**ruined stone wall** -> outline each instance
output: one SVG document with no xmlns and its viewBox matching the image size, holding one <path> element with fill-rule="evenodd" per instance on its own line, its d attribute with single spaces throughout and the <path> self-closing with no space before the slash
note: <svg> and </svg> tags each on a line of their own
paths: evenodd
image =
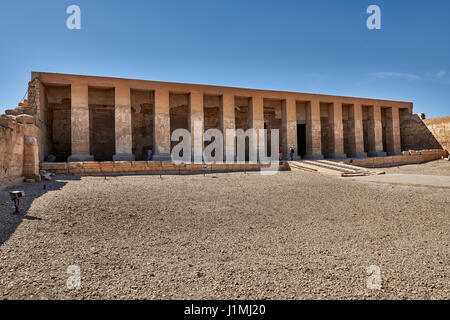
<svg viewBox="0 0 450 320">
<path fill-rule="evenodd" d="M 436 140 L 445 150 L 450 151 L 450 116 L 445 117 L 424 120 L 423 122 Z"/>
<path fill-rule="evenodd" d="M 369 168 L 377 168 L 385 167 L 406 165 L 411 164 L 416 164 L 423 163 L 440 159 L 448 156 L 448 152 L 444 150 L 438 149 L 433 150 L 409 151 L 403 151 L 401 155 L 390 156 L 382 157 L 369 157 L 364 159 L 350 160 L 344 160 L 343 163 Z"/>
<path fill-rule="evenodd" d="M 32 74 L 32 79 L 28 85 L 28 97 L 27 101 L 28 109 L 23 110 L 23 113 L 35 116 L 35 124 L 39 129 L 37 135 L 37 140 L 39 148 L 39 160 L 44 162 L 45 156 L 49 154 L 51 145 L 51 112 L 50 114 L 46 93 L 46 88 L 40 81 L 38 77 L 36 77 Z"/>
<path fill-rule="evenodd" d="M 409 114 L 405 112 L 401 112 L 400 117 L 401 148 L 403 151 L 412 150 L 435 149 L 442 149 L 441 145 L 421 118 L 416 114 Z M 436 126 L 436 128 L 441 125 L 440 124 Z"/>
<path fill-rule="evenodd" d="M 36 137 L 38 134 L 38 129 L 35 125 L 35 120 L 33 116 L 24 114 L 16 115 L 0 115 L 0 189 L 4 188 L 17 183 L 21 181 L 23 176 L 28 179 L 34 179 L 39 180 L 39 170 L 38 143 Z M 24 112 L 22 110 L 17 112 Z"/>
</svg>

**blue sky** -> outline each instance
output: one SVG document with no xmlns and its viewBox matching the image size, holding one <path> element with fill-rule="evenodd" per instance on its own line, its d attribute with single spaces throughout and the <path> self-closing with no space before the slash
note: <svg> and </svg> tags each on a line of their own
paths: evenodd
<svg viewBox="0 0 450 320">
<path fill-rule="evenodd" d="M 372 0 L 259 1 L 249 0 L 204 0 L 174 1 L 170 0 L 86 1 L 47 0 L 43 1 L 1 0 L 0 8 L 0 112 L 7 108 L 15 107 L 25 94 L 31 71 L 55 72 L 231 86 L 388 99 L 414 102 L 414 112 L 425 112 L 428 118 L 450 115 L 450 0 L 421 1 L 393 0 L 388 1 Z M 81 30 L 67 30 L 66 25 L 66 9 L 71 3 L 81 7 Z M 381 8 L 381 30 L 368 30 L 366 26 L 367 6 L 375 4 Z"/>
</svg>

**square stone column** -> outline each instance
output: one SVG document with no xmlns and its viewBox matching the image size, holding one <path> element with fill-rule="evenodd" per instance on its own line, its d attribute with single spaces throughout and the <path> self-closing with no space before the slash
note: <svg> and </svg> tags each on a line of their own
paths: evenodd
<svg viewBox="0 0 450 320">
<path fill-rule="evenodd" d="M 367 157 L 367 153 L 364 152 L 364 142 L 363 127 L 362 104 L 354 104 L 349 108 L 348 121 L 348 131 L 349 150 L 348 157 L 358 158 Z"/>
<path fill-rule="evenodd" d="M 369 132 L 368 137 L 371 143 L 370 144 L 372 150 L 369 150 L 368 155 L 371 156 L 386 156 L 386 152 L 383 151 L 382 127 L 381 114 L 381 105 L 374 105 L 369 108 L 368 120 L 369 126 Z"/>
<path fill-rule="evenodd" d="M 154 111 L 153 118 L 154 134 L 153 153 L 152 160 L 157 161 L 171 160 L 171 156 L 170 154 L 171 150 L 170 135 L 171 137 L 170 124 L 169 94 L 169 90 L 158 88 L 154 92 Z"/>
<path fill-rule="evenodd" d="M 284 153 L 284 159 L 290 160 L 290 154 L 289 149 L 292 145 L 294 148 L 294 160 L 299 160 L 300 156 L 298 155 L 297 134 L 296 104 L 295 99 L 287 99 L 282 101 L 282 145 Z"/>
<path fill-rule="evenodd" d="M 72 153 L 67 160 L 70 162 L 89 161 L 93 161 L 94 157 L 90 153 L 90 127 L 88 95 L 89 90 L 87 84 L 73 83 L 71 86 L 71 147 Z"/>
<path fill-rule="evenodd" d="M 197 163 L 201 163 L 203 160 L 203 148 L 204 144 L 203 137 L 204 119 L 203 104 L 203 92 L 191 92 L 189 97 L 188 120 L 188 125 L 190 129 L 191 136 L 192 152 L 192 160 Z"/>
<path fill-rule="evenodd" d="M 223 135 L 224 150 L 223 153 L 225 161 L 231 162 L 235 160 L 235 155 L 234 134 L 232 137 L 230 136 L 231 141 L 227 140 L 227 130 L 235 130 L 235 96 L 231 94 L 225 94 L 221 96 L 220 117 L 220 127 L 222 131 Z"/>
<path fill-rule="evenodd" d="M 342 111 L 342 103 L 338 102 L 333 102 L 335 103 L 330 104 L 328 112 L 329 139 L 328 142 L 329 148 L 327 156 L 329 158 L 346 158 L 346 154 L 344 152 L 343 126 Z"/>
<path fill-rule="evenodd" d="M 401 153 L 400 138 L 400 132 L 399 115 L 398 108 L 392 107 L 384 108 L 385 112 L 385 118 L 386 124 L 385 122 L 386 144 L 386 150 L 388 155 L 397 155 Z"/>
<path fill-rule="evenodd" d="M 254 139 L 254 145 L 249 145 L 249 150 L 256 150 L 257 154 L 257 158 L 259 161 L 259 154 L 266 154 L 265 151 L 266 150 L 265 141 L 261 145 L 259 142 L 260 138 L 259 137 L 260 129 L 264 129 L 264 117 L 263 96 L 252 96 L 249 102 L 249 129 L 253 129 L 255 134 Z M 250 161 L 253 159 L 249 159 Z"/>
<path fill-rule="evenodd" d="M 314 99 L 307 105 L 306 110 L 306 155 L 303 157 L 306 159 L 323 159 L 321 148 L 321 132 L 320 109 L 320 102 L 318 99 Z"/>
<path fill-rule="evenodd" d="M 113 161 L 134 161 L 134 156 L 132 153 L 132 133 L 131 110 L 131 101 L 130 88 L 125 86 L 117 86 L 115 89 L 115 145 L 116 153 L 113 157 Z"/>
</svg>

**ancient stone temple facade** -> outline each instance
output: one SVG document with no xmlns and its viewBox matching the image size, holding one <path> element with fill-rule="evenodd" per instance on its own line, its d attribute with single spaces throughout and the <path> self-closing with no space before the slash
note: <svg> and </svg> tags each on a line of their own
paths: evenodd
<svg viewBox="0 0 450 320">
<path fill-rule="evenodd" d="M 289 147 L 294 146 L 296 159 L 315 159 L 395 155 L 401 152 L 400 116 L 412 114 L 412 103 L 406 102 L 288 92 L 138 80 L 33 72 L 30 81 L 28 103 L 35 106 L 37 122 L 39 129 L 39 155 L 41 163 L 50 155 L 54 155 L 57 162 L 74 161 L 116 161 L 147 160 L 148 150 L 152 150 L 152 160 L 170 160 L 171 149 L 177 142 L 171 141 L 171 134 L 175 129 L 183 128 L 196 133 L 202 135 L 207 129 L 216 128 L 222 131 L 229 129 L 266 129 L 269 137 L 272 129 L 279 129 L 280 144 L 284 150 L 284 157 L 288 157 Z M 204 138 L 193 136 L 193 140 Z"/>
</svg>

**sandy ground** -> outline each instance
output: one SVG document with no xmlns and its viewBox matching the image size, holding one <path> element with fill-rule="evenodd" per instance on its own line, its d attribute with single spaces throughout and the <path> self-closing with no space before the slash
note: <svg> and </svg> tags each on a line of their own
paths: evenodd
<svg viewBox="0 0 450 320">
<path fill-rule="evenodd" d="M 242 299 L 450 299 L 449 249 L 450 231 L 450 190 L 370 183 L 300 172 L 282 172 L 273 176 L 239 173 L 187 176 L 166 176 L 76 177 L 58 176 L 43 189 L 43 183 L 19 186 L 27 195 L 22 204 L 27 216 L 10 215 L 13 210 L 7 191 L 0 191 L 0 298 L 113 299 Z M 365 270 L 372 265 L 378 266 L 381 272 L 382 290 L 368 290 L 366 283 L 369 276 Z M 69 290 L 66 286 L 69 265 L 78 265 L 81 269 L 81 289 Z"/>
<path fill-rule="evenodd" d="M 450 176 L 450 161 L 446 160 L 436 160 L 438 161 L 433 161 L 421 164 L 416 164 L 406 165 L 395 167 L 385 168 L 381 169 L 387 173 L 403 174 L 428 175 Z"/>
</svg>

